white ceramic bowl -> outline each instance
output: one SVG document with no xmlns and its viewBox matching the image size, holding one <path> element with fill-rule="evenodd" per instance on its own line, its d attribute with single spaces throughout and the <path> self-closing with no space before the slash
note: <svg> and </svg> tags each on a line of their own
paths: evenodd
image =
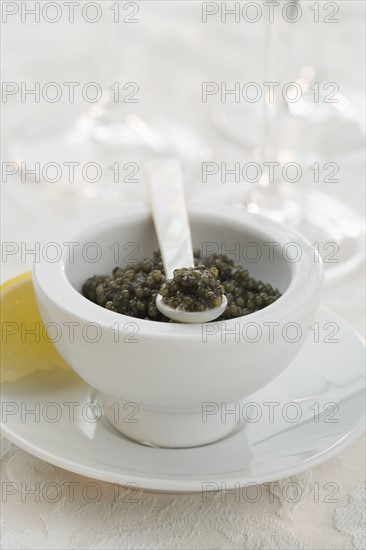
<svg viewBox="0 0 366 550">
<path fill-rule="evenodd" d="M 118 430 L 137 441 L 159 446 L 180 447 L 201 445 L 223 438 L 236 427 L 238 420 L 235 414 L 225 414 L 242 400 L 274 379 L 289 365 L 304 343 L 316 311 L 322 286 L 322 264 L 306 240 L 293 230 L 269 219 L 223 206 L 193 206 L 189 211 L 194 246 L 206 253 L 210 250 L 228 254 L 237 262 L 247 266 L 251 276 L 277 287 L 284 294 L 275 303 L 251 315 L 226 321 L 195 325 L 157 322 L 136 319 L 107 310 L 87 300 L 81 293 L 82 283 L 93 274 L 110 274 L 114 267 L 149 257 L 158 246 L 149 209 L 146 205 L 131 204 L 71 222 L 43 243 L 41 259 L 34 267 L 33 278 L 40 311 L 57 348 L 68 364 L 87 382 L 102 393 L 105 413 Z"/>
</svg>

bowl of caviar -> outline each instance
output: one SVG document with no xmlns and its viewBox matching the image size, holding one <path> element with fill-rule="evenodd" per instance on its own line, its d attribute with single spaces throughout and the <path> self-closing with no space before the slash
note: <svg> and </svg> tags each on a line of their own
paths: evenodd
<svg viewBox="0 0 366 550">
<path fill-rule="evenodd" d="M 188 210 L 194 249 L 195 268 L 177 270 L 172 279 L 166 279 L 150 210 L 146 204 L 132 203 L 95 213 L 67 224 L 43 243 L 40 261 L 34 264 L 33 278 L 38 304 L 44 323 L 58 326 L 58 337 L 53 342 L 65 360 L 85 381 L 96 389 L 105 416 L 122 434 L 143 444 L 165 447 L 191 447 L 211 443 L 227 436 L 238 428 L 236 415 L 222 415 L 223 406 L 229 410 L 278 376 L 300 351 L 312 324 L 319 301 L 323 276 L 322 262 L 308 241 L 295 231 L 275 221 L 228 206 L 212 205 L 191 205 Z M 156 297 L 160 291 L 170 306 L 190 311 L 200 311 L 218 303 L 224 294 L 228 305 L 221 317 L 206 324 L 174 323 L 156 308 Z M 46 252 L 52 248 L 58 251 L 57 255 Z"/>
</svg>

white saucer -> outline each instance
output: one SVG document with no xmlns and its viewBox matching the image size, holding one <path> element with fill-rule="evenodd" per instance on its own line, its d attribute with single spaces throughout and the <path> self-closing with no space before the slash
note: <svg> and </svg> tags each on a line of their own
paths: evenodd
<svg viewBox="0 0 366 550">
<path fill-rule="evenodd" d="M 248 483 L 260 483 L 276 480 L 298 473 L 321 463 L 341 451 L 360 435 L 364 427 L 365 404 L 364 383 L 364 345 L 356 333 L 326 308 L 320 308 L 316 321 L 319 325 L 319 343 L 314 342 L 314 330 L 310 335 L 301 353 L 289 368 L 274 382 L 244 401 L 245 405 L 255 401 L 255 406 L 245 408 L 246 415 L 262 413 L 262 417 L 256 422 L 241 423 L 232 435 L 219 442 L 202 447 L 187 449 L 166 449 L 145 447 L 125 438 L 114 429 L 103 416 L 97 422 L 92 412 L 98 412 L 98 407 L 86 405 L 98 399 L 97 392 L 74 374 L 57 370 L 28 376 L 15 383 L 4 384 L 2 390 L 2 431 L 7 438 L 30 453 L 55 465 L 86 476 L 119 484 L 136 483 L 140 489 L 161 491 L 190 492 L 242 486 Z M 21 413 L 36 407 L 38 417 L 27 412 L 25 423 Z M 280 404 L 273 406 L 273 422 L 269 421 L 270 402 Z M 338 343 L 324 342 L 324 339 L 339 339 Z M 290 422 L 301 412 L 301 419 Z M 4 409 L 15 413 L 5 416 Z M 73 423 L 71 412 L 74 406 L 75 416 Z M 316 411 L 320 413 L 315 422 Z M 68 402 L 78 405 L 64 405 Z"/>
</svg>

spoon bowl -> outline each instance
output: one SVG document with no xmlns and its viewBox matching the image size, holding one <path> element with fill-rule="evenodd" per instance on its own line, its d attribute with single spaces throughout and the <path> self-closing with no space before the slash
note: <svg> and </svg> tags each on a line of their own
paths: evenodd
<svg viewBox="0 0 366 550">
<path fill-rule="evenodd" d="M 222 302 L 220 306 L 199 312 L 195 312 L 183 311 L 164 304 L 162 294 L 158 294 L 156 298 L 156 305 L 159 311 L 167 317 L 176 322 L 183 323 L 204 323 L 215 320 L 222 315 L 227 306 L 227 300 L 225 295 L 222 296 Z"/>
</svg>

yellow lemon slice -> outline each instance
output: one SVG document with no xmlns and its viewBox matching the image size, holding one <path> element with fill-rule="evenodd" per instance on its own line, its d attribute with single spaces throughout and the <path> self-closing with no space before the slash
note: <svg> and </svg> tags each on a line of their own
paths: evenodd
<svg viewBox="0 0 366 550">
<path fill-rule="evenodd" d="M 1 359 L 0 382 L 13 382 L 38 370 L 50 370 L 57 367 L 70 370 L 69 366 L 64 361 L 48 337 L 38 310 L 33 286 L 31 273 L 27 272 L 8 281 L 1 286 Z"/>
</svg>

